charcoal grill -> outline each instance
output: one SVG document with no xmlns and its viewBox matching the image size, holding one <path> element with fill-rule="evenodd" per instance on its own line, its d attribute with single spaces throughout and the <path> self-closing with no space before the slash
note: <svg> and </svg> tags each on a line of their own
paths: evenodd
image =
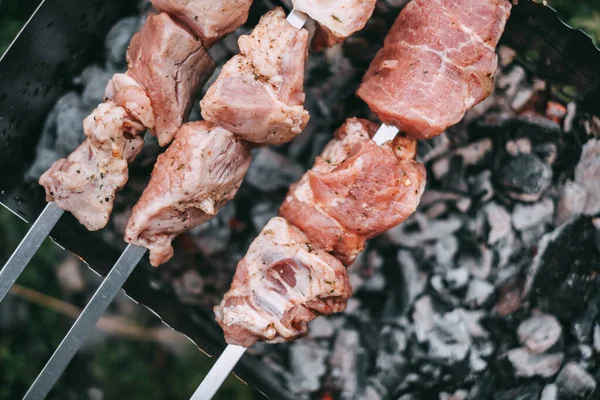
<svg viewBox="0 0 600 400">
<path fill-rule="evenodd" d="M 87 2 L 68 0 L 47 0 L 42 3 L 0 62 L 0 167 L 4 172 L 0 177 L 0 202 L 25 221 L 33 222 L 45 205 L 43 190 L 37 185 L 25 182 L 24 175 L 35 156 L 34 151 L 46 116 L 58 97 L 70 88 L 72 77 L 80 73 L 84 66 L 98 60 L 106 32 L 118 19 L 135 12 L 137 0 L 94 0 Z M 514 7 L 502 42 L 517 50 L 524 64 L 541 77 L 565 88 L 566 93 L 576 93 L 579 109 L 600 114 L 600 54 L 586 35 L 565 25 L 551 8 L 534 2 L 521 0 Z M 171 287 L 144 259 L 142 265 L 134 271 L 123 288 L 130 297 L 154 311 L 165 323 L 186 335 L 208 354 L 218 355 L 225 347 L 221 331 L 215 322 L 211 310 L 193 306 L 182 301 Z M 106 276 L 122 249 L 106 242 L 100 232 L 88 233 L 71 215 L 65 215 L 52 232 L 52 239 L 58 244 L 82 258 L 98 273 Z M 275 399 L 296 399 L 260 361 L 251 354 L 246 354 L 237 366 L 236 373 L 245 381 L 268 397 Z M 256 0 L 247 25 L 252 27 L 264 11 L 274 5 L 267 1 Z M 356 105 L 356 116 L 366 115 L 368 111 L 363 105 Z M 318 86 L 317 78 L 307 86 Z"/>
</svg>

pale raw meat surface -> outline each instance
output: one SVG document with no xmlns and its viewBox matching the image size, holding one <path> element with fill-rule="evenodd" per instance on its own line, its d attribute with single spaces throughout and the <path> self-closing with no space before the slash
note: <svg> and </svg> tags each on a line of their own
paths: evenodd
<svg viewBox="0 0 600 400">
<path fill-rule="evenodd" d="M 249 347 L 257 341 L 265 341 L 273 343 L 289 341 L 306 334 L 308 322 L 320 315 L 327 315 L 343 311 L 346 306 L 346 300 L 352 295 L 346 270 L 340 262 L 332 256 L 311 246 L 306 236 L 297 228 L 291 225 L 284 218 L 276 217 L 271 219 L 251 245 L 246 255 L 239 263 L 230 289 L 219 306 L 215 307 L 216 319 L 225 332 L 225 338 L 228 343 Z"/>
<path fill-rule="evenodd" d="M 155 119 L 154 133 L 162 147 L 171 142 L 176 132 L 186 119 L 195 95 L 200 86 L 209 78 L 215 67 L 213 62 L 200 41 L 174 21 L 165 13 L 149 16 L 143 28 L 133 36 L 127 53 L 128 67 L 128 74 L 144 89 L 151 101 Z"/>
<path fill-rule="evenodd" d="M 497 65 L 496 47 L 510 13 L 511 3 L 507 0 L 413 0 L 403 9 L 385 40 L 385 44 L 372 62 L 357 93 L 383 122 L 397 127 L 402 131 L 418 139 L 427 139 L 439 134 L 462 119 L 466 111 L 486 98 L 493 89 L 493 78 Z"/>
<path fill-rule="evenodd" d="M 292 0 L 294 8 L 307 14 L 318 23 L 312 45 L 318 49 L 329 47 L 341 42 L 350 35 L 362 29 L 373 13 L 376 4 L 376 0 Z"/>
<path fill-rule="evenodd" d="M 206 120 L 222 126 L 245 140 L 257 143 L 280 144 L 291 140 L 302 131 L 308 122 L 309 116 L 303 105 L 305 97 L 303 90 L 304 70 L 307 53 L 307 30 L 298 29 L 289 24 L 282 9 L 278 8 L 265 14 L 251 34 L 239 37 L 240 54 L 235 56 L 225 64 L 217 79 L 209 89 L 201 102 L 202 117 Z"/>
<path fill-rule="evenodd" d="M 40 178 L 39 183 L 46 188 L 46 201 L 55 201 L 59 207 L 72 213 L 90 231 L 101 229 L 106 225 L 113 208 L 115 193 L 124 186 L 128 178 L 128 160 L 136 156 L 143 144 L 143 139 L 136 135 L 145 127 L 129 119 L 126 110 L 110 101 L 99 105 L 84 121 L 84 129 L 87 139 L 66 159 L 57 160 Z"/>
<path fill-rule="evenodd" d="M 134 209 L 126 227 L 125 240 L 129 243 L 149 248 L 151 265 L 157 266 L 169 260 L 173 254 L 172 242 L 175 237 L 187 230 L 203 223 L 212 218 L 225 203 L 233 198 L 243 179 L 251 161 L 251 155 L 247 145 L 225 129 L 204 121 L 188 123 L 182 126 L 172 144 L 158 159 L 153 170 L 151 179 Z"/>
<path fill-rule="evenodd" d="M 207 48 L 220 38 L 232 32 L 245 23 L 247 19 L 252 0 L 151 0 L 156 8 L 169 14 L 176 20 L 180 22 L 197 36 Z"/>
<path fill-rule="evenodd" d="M 298 183 L 292 186 L 280 210 L 280 215 L 302 230 L 315 246 L 332 253 L 346 265 L 350 264 L 363 249 L 366 241 L 401 223 L 416 210 L 425 187 L 426 172 L 423 166 L 415 161 L 416 141 L 401 136 L 379 147 L 371 138 L 377 126 L 365 120 L 349 119 L 336 133 L 336 137 L 316 160 L 315 165 Z"/>
<path fill-rule="evenodd" d="M 104 101 L 112 100 L 119 106 L 123 107 L 128 113 L 139 121 L 148 129 L 153 130 L 155 125 L 154 113 L 150 99 L 142 87 L 132 78 L 125 74 L 116 73 L 111 79 L 105 88 Z"/>
</svg>

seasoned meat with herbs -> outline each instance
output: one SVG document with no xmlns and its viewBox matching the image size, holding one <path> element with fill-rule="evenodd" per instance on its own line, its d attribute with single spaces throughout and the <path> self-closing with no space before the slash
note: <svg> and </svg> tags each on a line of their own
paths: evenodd
<svg viewBox="0 0 600 400">
<path fill-rule="evenodd" d="M 130 119 L 125 109 L 110 101 L 99 105 L 84 121 L 84 129 L 87 139 L 67 158 L 56 161 L 40 178 L 39 183 L 46 189 L 46 201 L 55 201 L 59 207 L 72 213 L 88 230 L 95 231 L 105 226 L 112 211 L 115 194 L 128 180 L 128 161 L 138 153 L 143 145 L 143 139 L 136 135 L 145 128 L 138 122 Z"/>
<path fill-rule="evenodd" d="M 166 151 L 159 156 L 153 170 L 151 180 L 134 208 L 125 232 L 125 240 L 129 243 L 149 248 L 151 265 L 157 266 L 169 260 L 173 254 L 172 242 L 174 238 L 185 231 L 201 224 L 213 217 L 226 202 L 232 199 L 240 186 L 251 161 L 251 156 L 247 144 L 225 129 L 204 121 L 186 123 L 179 130 L 174 141 Z"/>
<path fill-rule="evenodd" d="M 379 147 L 371 138 L 377 126 L 365 120 L 353 118 L 348 120 L 335 134 L 335 139 L 327 145 L 322 154 L 316 159 L 314 167 L 297 183 L 292 186 L 280 210 L 280 215 L 302 230 L 315 246 L 332 253 L 346 265 L 350 265 L 363 249 L 366 241 L 401 223 L 415 211 L 425 187 L 426 172 L 423 166 L 415 161 L 416 141 L 401 136 Z"/>
<path fill-rule="evenodd" d="M 251 34 L 239 37 L 240 54 L 235 56 L 224 65 L 216 81 L 210 88 L 201 102 L 202 115 L 206 120 L 222 126 L 245 140 L 257 143 L 280 144 L 291 140 L 302 131 L 308 122 L 309 116 L 303 105 L 305 97 L 303 90 L 304 70 L 307 53 L 307 30 L 297 29 L 287 22 L 285 14 L 280 7 L 264 15 Z"/>
<path fill-rule="evenodd" d="M 258 340 L 274 343 L 292 340 L 307 333 L 307 323 L 320 315 L 327 315 L 344 311 L 347 299 L 352 295 L 346 270 L 339 261 L 327 253 L 313 247 L 306 236 L 298 229 L 279 217 L 271 219 L 251 245 L 246 255 L 239 263 L 230 289 L 219 306 L 215 307 L 217 321 L 225 332 L 225 338 L 228 343 L 249 347 Z"/>
</svg>

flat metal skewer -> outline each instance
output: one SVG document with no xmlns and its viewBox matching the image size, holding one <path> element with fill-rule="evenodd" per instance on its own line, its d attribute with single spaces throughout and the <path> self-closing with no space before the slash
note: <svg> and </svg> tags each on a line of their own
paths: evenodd
<svg viewBox="0 0 600 400">
<path fill-rule="evenodd" d="M 231 372 L 247 348 L 238 346 L 228 345 L 224 352 L 220 356 L 191 398 L 191 400 L 210 400 L 218 390 L 226 378 Z M 399 132 L 398 128 L 386 124 L 382 124 L 372 139 L 379 145 L 381 145 L 389 141 L 394 139 Z"/>
<path fill-rule="evenodd" d="M 63 214 L 64 210 L 60 209 L 54 202 L 49 202 L 38 217 L 0 272 L 0 302 L 2 301 L 10 289 L 27 265 Z"/>
<path fill-rule="evenodd" d="M 146 253 L 147 249 L 129 244 L 119 259 L 106 277 L 47 363 L 25 395 L 24 400 L 40 400 L 46 397 L 66 367 L 80 348 L 95 326 L 97 322 L 113 300 L 135 267 Z"/>
<path fill-rule="evenodd" d="M 190 400 L 211 400 L 247 349 L 244 347 L 233 345 L 228 345 L 224 351 L 217 360 L 192 396 Z"/>
</svg>

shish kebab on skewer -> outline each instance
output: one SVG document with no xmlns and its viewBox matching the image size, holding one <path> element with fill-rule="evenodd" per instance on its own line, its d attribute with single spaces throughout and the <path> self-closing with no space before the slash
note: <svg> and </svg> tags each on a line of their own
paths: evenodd
<svg viewBox="0 0 600 400">
<path fill-rule="evenodd" d="M 351 292 L 346 269 L 363 249 L 366 241 L 402 222 L 415 211 L 425 186 L 425 168 L 416 161 L 416 140 L 434 137 L 461 120 L 467 110 L 485 99 L 493 91 L 493 77 L 497 64 L 496 47 L 510 13 L 510 0 L 413 0 L 403 9 L 387 36 L 383 47 L 372 62 L 357 93 L 383 122 L 392 124 L 399 129 L 384 125 L 375 134 L 376 126 L 367 120 L 350 119 L 341 127 L 310 170 L 291 188 L 280 210 L 280 216 L 272 218 L 250 246 L 247 254 L 239 263 L 230 289 L 215 311 L 217 321 L 223 329 L 228 346 L 193 396 L 193 400 L 210 399 L 247 348 L 259 341 L 274 343 L 293 340 L 308 333 L 308 322 L 319 316 L 343 311 Z M 404 135 L 394 137 L 400 129 Z"/>
<path fill-rule="evenodd" d="M 206 52 L 203 43 L 190 32 L 194 25 L 207 26 L 202 37 L 210 43 L 235 29 L 246 21 L 251 1 L 224 0 L 220 4 L 229 6 L 230 11 L 223 9 L 221 13 L 205 13 L 202 7 L 203 0 L 194 2 L 199 17 L 187 22 L 192 25 L 185 28 L 164 12 L 149 16 L 141 30 L 134 35 L 127 51 L 128 70 L 126 74 L 114 74 L 105 91 L 105 102 L 99 105 L 84 121 L 84 129 L 87 139 L 66 159 L 57 161 L 39 180 L 46 188 L 47 199 L 57 201 L 49 203 L 19 247 L 0 273 L 0 300 L 8 291 L 43 239 L 37 231 L 38 224 L 45 226 L 47 235 L 60 217 L 63 209 L 68 210 L 91 231 L 105 226 L 112 209 L 115 193 L 127 182 L 129 164 L 141 150 L 143 139 L 138 135 L 147 128 L 156 135 L 163 146 L 169 143 L 187 116 L 195 93 L 214 70 L 214 64 Z M 123 268 L 114 271 L 103 281 L 96 293 L 31 386 L 24 399 L 44 399 L 122 285 L 118 278 L 127 277 L 131 271 Z M 144 253 L 140 251 L 120 258 L 123 265 L 136 264 Z M 45 220 L 47 215 L 54 217 L 52 221 Z M 29 237 L 37 239 L 38 243 L 30 242 Z M 163 7 L 167 2 L 162 1 L 158 6 Z"/>
<path fill-rule="evenodd" d="M 157 161 L 149 187 L 140 201 L 142 227 L 158 228 L 164 223 L 157 233 L 168 238 L 166 246 L 170 249 L 170 242 L 175 235 L 212 217 L 224 202 L 233 197 L 249 164 L 250 154 L 244 139 L 261 143 L 285 143 L 300 133 L 308 120 L 308 115 L 301 105 L 305 99 L 302 92 L 304 63 L 307 53 L 307 32 L 300 29 L 307 19 L 306 15 L 293 11 L 287 21 L 281 8 L 266 14 L 251 35 L 239 38 L 241 55 L 233 58 L 225 67 L 207 94 L 203 108 L 206 119 L 217 123 L 204 121 L 185 124 L 177 131 L 174 143 Z M 146 250 L 130 244 L 29 390 L 26 398 L 45 396 Z M 107 90 L 107 97 L 117 99 L 122 88 L 130 89 L 126 77 L 118 76 L 119 80 L 113 79 Z M 255 104 L 254 111 L 241 120 L 237 117 L 248 109 L 248 103 Z M 158 252 L 155 265 L 166 261 L 171 255 Z M 138 105 L 142 101 L 137 101 L 122 102 L 127 106 Z M 243 139 L 236 138 L 231 132 L 218 125 L 224 125 Z M 362 27 L 370 15 L 360 16 Z M 129 240 L 140 240 L 140 233 Z M 100 123 L 104 127 L 110 119 Z M 83 194 L 75 188 L 75 195 Z M 72 169 L 70 173 L 81 173 Z"/>
<path fill-rule="evenodd" d="M 45 185 L 48 204 L 0 272 L 0 302 L 2 300 L 43 241 L 66 210 L 71 212 L 87 229 L 96 230 L 105 226 L 111 213 L 115 194 L 126 182 L 128 177 L 128 165 L 141 150 L 143 143 L 141 133 L 148 129 L 158 137 L 161 145 L 168 144 L 176 131 L 187 117 L 195 93 L 211 75 L 216 67 L 204 49 L 247 21 L 251 0 L 197 0 L 188 2 L 188 11 L 195 16 L 184 21 L 179 13 L 168 14 L 181 2 L 174 0 L 152 0 L 159 10 L 167 11 L 156 15 L 150 15 L 141 30 L 134 35 L 127 52 L 128 70 L 125 74 L 115 74 L 105 89 L 106 100 L 84 120 L 84 131 L 87 138 L 68 158 L 57 161 L 39 180 Z M 211 5 L 219 6 L 219 10 L 211 9 Z"/>
<path fill-rule="evenodd" d="M 0 273 L 0 302 L 43 241 L 63 214 L 63 208 L 72 212 L 90 230 L 100 229 L 108 222 L 115 193 L 127 180 L 127 165 L 139 152 L 143 143 L 141 137 L 135 135 L 137 129 L 142 129 L 143 124 L 167 127 L 167 131 L 159 130 L 158 135 L 163 144 L 172 140 L 173 129 L 184 121 L 174 118 L 178 114 L 186 118 L 191 97 L 182 96 L 183 88 L 193 94 L 191 81 L 197 78 L 190 75 L 188 58 L 197 58 L 205 52 L 195 46 L 189 31 L 193 32 L 205 46 L 210 46 L 218 39 L 234 30 L 246 21 L 252 0 L 222 0 L 218 1 L 198 0 L 185 1 L 171 0 L 151 0 L 156 8 L 172 16 L 157 23 L 160 32 L 156 32 L 157 27 L 144 29 L 136 34 L 140 48 L 129 60 L 137 61 L 127 74 L 116 74 L 106 89 L 107 100 L 112 100 L 127 112 L 104 105 L 92 115 L 113 133 L 100 135 L 93 128 L 97 121 L 89 121 L 87 136 L 99 136 L 99 141 L 88 140 L 67 159 L 56 163 L 53 171 L 46 174 L 42 182 L 46 184 L 48 201 L 59 196 L 59 203 L 51 201 L 42 212 Z M 374 10 L 376 0 L 328 0 L 324 2 L 315 0 L 292 0 L 295 8 L 305 10 L 317 23 L 317 31 L 314 37 L 315 46 L 321 47 L 333 45 L 364 26 Z M 97 144 L 106 146 L 106 140 L 111 137 L 116 143 L 109 143 L 111 154 L 106 153 L 103 162 L 109 162 L 111 172 L 117 172 L 104 182 L 106 166 L 98 173 L 81 174 L 82 169 L 73 166 L 92 154 L 92 148 L 84 145 Z M 209 57 L 203 57 L 205 70 L 196 66 L 196 74 L 206 79 L 214 67 Z M 306 14 L 294 10 L 289 17 L 301 27 Z M 68 167 L 80 172 L 75 176 L 69 175 Z M 190 43 L 187 56 L 180 48 Z M 115 161 L 112 152 L 115 147 L 119 156 Z M 170 52 L 172 47 L 178 48 L 174 55 Z M 177 98 L 169 98 L 173 93 L 173 85 Z M 142 86 L 152 89 L 145 94 Z M 141 83 L 134 81 L 139 74 Z M 57 185 L 56 192 L 52 188 L 53 183 Z M 163 21 L 169 26 L 159 26 Z M 121 125 L 120 117 L 126 117 Z M 183 57 L 178 61 L 174 56 Z"/>
</svg>

